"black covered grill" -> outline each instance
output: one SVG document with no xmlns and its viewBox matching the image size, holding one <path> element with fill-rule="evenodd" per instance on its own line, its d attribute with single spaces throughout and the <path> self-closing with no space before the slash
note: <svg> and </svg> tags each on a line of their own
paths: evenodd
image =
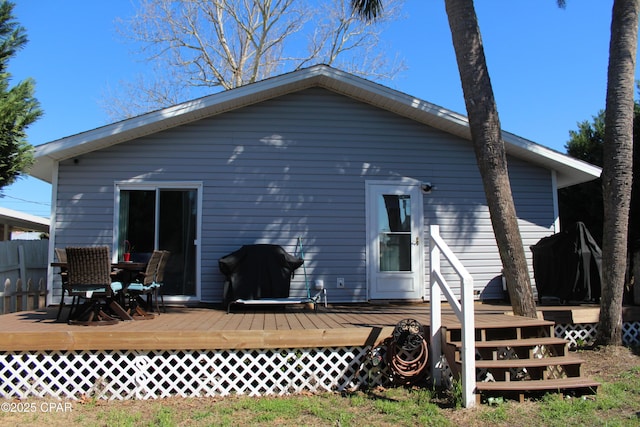
<svg viewBox="0 0 640 427">
<path fill-rule="evenodd" d="M 601 250 L 583 223 L 579 222 L 567 230 L 542 239 L 537 244 L 532 246 L 534 275 L 540 303 L 545 297 L 558 298 L 563 304 L 572 301 L 597 301 L 600 297 L 602 255 Z"/>
<path fill-rule="evenodd" d="M 219 269 L 225 275 L 224 294 L 224 304 L 226 305 L 238 299 L 252 300 L 270 298 L 289 298 L 290 284 L 295 270 L 303 264 L 303 260 L 288 253 L 280 246 L 268 244 L 256 244 L 252 245 L 244 245 L 239 249 L 219 259 Z"/>
</svg>

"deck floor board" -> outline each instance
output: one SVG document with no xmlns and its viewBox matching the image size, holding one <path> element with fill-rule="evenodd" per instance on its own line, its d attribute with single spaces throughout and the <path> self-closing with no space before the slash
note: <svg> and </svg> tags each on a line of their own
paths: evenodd
<svg viewBox="0 0 640 427">
<path fill-rule="evenodd" d="M 286 317 L 289 328 L 292 330 L 303 330 L 304 328 L 301 322 L 298 318 L 298 317 L 293 314 L 287 312 Z"/>
<path fill-rule="evenodd" d="M 250 329 L 252 323 L 255 316 L 255 314 L 253 313 L 243 313 L 241 317 L 239 315 L 238 317 L 239 321 L 237 323 L 238 327 L 236 328 L 241 330 Z"/>
<path fill-rule="evenodd" d="M 123 322 L 111 326 L 89 327 L 56 322 L 57 307 L 53 306 L 45 310 L 30 311 L 0 315 L 0 351 L 31 350 L 72 350 L 133 348 L 143 350 L 193 348 L 251 348 L 255 346 L 275 348 L 290 348 L 294 346 L 318 347 L 352 345 L 362 345 L 388 336 L 397 322 L 403 319 L 414 318 L 427 327 L 429 323 L 429 303 L 417 304 L 361 305 L 332 305 L 327 308 L 320 306 L 317 312 L 301 306 L 294 306 L 278 309 L 247 309 L 227 313 L 225 309 L 169 307 L 166 312 L 152 319 Z M 493 306 L 477 303 L 475 313 L 476 327 L 488 324 L 510 326 L 532 324 L 539 321 L 506 314 L 511 311 L 509 306 Z M 443 326 L 450 328 L 459 328 L 459 322 L 448 306 L 443 306 Z M 575 313 L 574 309 L 559 308 L 544 312 L 544 317 L 554 317 L 554 313 Z M 587 314 L 576 314 L 583 317 Z"/>
</svg>

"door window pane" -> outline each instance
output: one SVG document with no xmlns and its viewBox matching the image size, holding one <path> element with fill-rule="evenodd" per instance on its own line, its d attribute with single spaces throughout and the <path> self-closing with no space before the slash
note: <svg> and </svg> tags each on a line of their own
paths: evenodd
<svg viewBox="0 0 640 427">
<path fill-rule="evenodd" d="M 195 259 L 196 219 L 197 212 L 196 207 L 196 190 L 173 190 L 161 189 L 160 193 L 159 214 L 159 230 L 158 245 L 159 249 L 171 251 L 171 256 L 165 270 L 165 285 L 163 292 L 169 295 L 195 295 L 196 291 Z"/>
<path fill-rule="evenodd" d="M 381 195 L 378 204 L 379 255 L 379 259 L 380 271 L 412 271 L 411 248 L 411 199 L 409 195 Z"/>
<path fill-rule="evenodd" d="M 128 249 L 140 258 L 133 260 L 146 262 L 144 253 L 149 256 L 154 251 L 155 233 L 155 216 L 156 194 L 155 190 L 122 190 L 120 194 L 119 231 L 119 259 L 122 259 L 122 254 Z M 125 241 L 129 242 L 129 248 L 125 248 Z"/>
</svg>

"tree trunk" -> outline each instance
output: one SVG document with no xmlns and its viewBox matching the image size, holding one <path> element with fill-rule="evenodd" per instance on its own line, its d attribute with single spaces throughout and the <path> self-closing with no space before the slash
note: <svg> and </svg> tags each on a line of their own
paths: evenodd
<svg viewBox="0 0 640 427">
<path fill-rule="evenodd" d="M 637 45 L 639 0 L 615 0 L 613 6 L 605 120 L 605 132 L 603 168 L 603 195 L 604 213 L 603 236 L 603 273 L 600 318 L 596 340 L 599 345 L 619 345 L 622 341 L 622 304 L 624 289 L 627 254 L 627 244 L 632 173 L 634 94 L 634 79 Z"/>
<path fill-rule="evenodd" d="M 446 0 L 445 3 L 460 75 L 470 127 L 471 135 L 489 209 L 493 228 L 502 262 L 508 290 L 514 314 L 529 317 L 536 317 L 536 308 L 523 245 L 520 233 L 508 175 L 505 147 L 502 139 L 500 122 L 486 63 L 480 32 L 472 0 Z"/>
<path fill-rule="evenodd" d="M 627 284 L 633 296 L 632 300 L 635 305 L 640 305 L 640 223 L 633 221 L 633 218 L 640 218 L 640 115 L 640 105 L 635 103 L 633 133 L 633 165 L 631 195 L 629 214 L 629 235 L 628 250 L 629 254 Z"/>
</svg>

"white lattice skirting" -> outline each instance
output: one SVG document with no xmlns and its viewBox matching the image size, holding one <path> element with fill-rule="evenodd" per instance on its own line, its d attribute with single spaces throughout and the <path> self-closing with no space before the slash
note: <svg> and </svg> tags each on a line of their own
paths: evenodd
<svg viewBox="0 0 640 427">
<path fill-rule="evenodd" d="M 373 377 L 370 369 L 362 369 L 361 365 L 366 362 L 367 349 L 360 347 L 340 347 L 342 348 L 266 350 L 137 351 L 65 351 L 0 353 L 0 394 L 3 398 L 52 397 L 75 399 L 85 395 L 101 399 L 144 399 L 176 396 L 189 397 L 222 396 L 233 394 L 257 396 L 262 395 L 282 395 L 307 391 L 320 391 L 341 390 L 364 384 L 372 385 L 384 383 L 384 376 L 378 371 Z"/>
<path fill-rule="evenodd" d="M 595 341 L 598 323 L 585 323 L 581 324 L 557 324 L 555 327 L 555 336 L 569 341 L 569 348 L 575 348 L 581 346 L 585 346 L 592 345 Z M 640 322 L 623 322 L 622 329 L 622 340 L 624 345 L 629 346 L 636 346 L 640 345 Z"/>
</svg>

